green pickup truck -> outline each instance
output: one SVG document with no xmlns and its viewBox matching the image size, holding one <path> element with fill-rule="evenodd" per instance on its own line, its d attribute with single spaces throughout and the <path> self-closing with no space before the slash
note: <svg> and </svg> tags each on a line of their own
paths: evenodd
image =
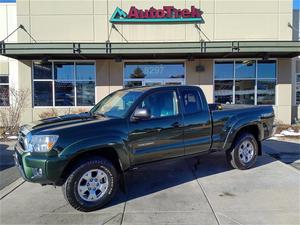
<svg viewBox="0 0 300 225">
<path fill-rule="evenodd" d="M 133 168 L 137 168 L 147 163 L 182 157 L 194 157 L 201 154 L 217 151 L 225 151 L 229 164 L 234 168 L 245 170 L 252 167 L 261 151 L 261 141 L 271 136 L 273 132 L 274 113 L 271 106 L 208 105 L 205 97 L 201 89 L 195 86 L 164 86 L 160 87 L 148 87 L 125 89 L 114 92 L 103 99 L 88 112 L 79 114 L 62 116 L 38 121 L 21 127 L 14 155 L 16 164 L 23 178 L 31 182 L 61 186 L 66 200 L 76 209 L 82 211 L 91 211 L 101 208 L 113 198 L 125 172 Z"/>
</svg>

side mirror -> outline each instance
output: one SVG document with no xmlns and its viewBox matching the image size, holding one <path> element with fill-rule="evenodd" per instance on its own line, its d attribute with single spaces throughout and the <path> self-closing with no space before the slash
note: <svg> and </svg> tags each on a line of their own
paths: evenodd
<svg viewBox="0 0 300 225">
<path fill-rule="evenodd" d="M 142 108 L 138 108 L 134 111 L 133 118 L 135 120 L 145 120 L 150 118 L 150 111 L 148 109 Z"/>
</svg>

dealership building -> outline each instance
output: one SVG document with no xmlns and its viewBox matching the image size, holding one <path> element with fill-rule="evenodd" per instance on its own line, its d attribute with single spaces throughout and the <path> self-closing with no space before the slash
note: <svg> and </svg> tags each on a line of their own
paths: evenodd
<svg viewBox="0 0 300 225">
<path fill-rule="evenodd" d="M 1 92 L 0 107 L 8 107 L 13 98 L 6 94 L 11 87 L 22 90 L 29 90 L 30 97 L 22 115 L 22 122 L 28 122 L 39 119 L 43 113 L 49 111 L 53 108 L 60 113 L 88 110 L 97 102 L 110 93 L 121 88 L 151 85 L 197 85 L 201 87 L 210 103 L 246 104 L 255 105 L 273 105 L 278 122 L 289 124 L 297 121 L 300 117 L 300 71 L 299 10 L 293 10 L 293 0 L 234 1 L 230 0 L 192 0 L 160 1 L 138 0 L 133 1 L 117 0 L 21 0 L 14 3 L 0 4 L 0 38 L 6 40 L 0 43 L 0 86 Z"/>
</svg>

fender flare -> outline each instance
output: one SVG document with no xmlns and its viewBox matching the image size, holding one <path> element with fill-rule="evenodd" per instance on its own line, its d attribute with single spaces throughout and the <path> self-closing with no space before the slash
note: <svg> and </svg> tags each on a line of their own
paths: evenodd
<svg viewBox="0 0 300 225">
<path fill-rule="evenodd" d="M 59 155 L 60 158 L 67 160 L 67 162 L 65 168 L 74 158 L 80 154 L 86 153 L 90 151 L 99 150 L 100 153 L 101 149 L 109 148 L 113 148 L 117 154 L 121 169 L 124 170 L 128 169 L 130 166 L 130 161 L 127 147 L 122 138 L 122 136 L 118 135 L 99 135 L 101 136 L 96 136 L 89 138 L 82 139 L 66 147 Z"/>
<path fill-rule="evenodd" d="M 264 130 L 262 123 L 258 120 L 254 118 L 249 122 L 249 118 L 244 118 L 246 119 L 239 120 L 231 127 L 227 135 L 223 145 L 223 150 L 227 150 L 228 149 L 232 146 L 233 142 L 235 139 L 238 132 L 247 127 L 254 126 L 256 126 L 258 129 L 258 137 L 259 141 L 263 139 L 263 134 L 264 136 L 263 128 Z"/>
</svg>

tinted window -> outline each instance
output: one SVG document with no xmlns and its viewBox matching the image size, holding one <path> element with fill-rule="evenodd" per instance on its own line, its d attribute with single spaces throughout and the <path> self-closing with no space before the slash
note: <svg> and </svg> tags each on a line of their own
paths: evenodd
<svg viewBox="0 0 300 225">
<path fill-rule="evenodd" d="M 200 97 L 199 96 L 198 91 L 194 90 L 183 90 L 182 89 L 181 94 L 184 110 L 184 112 L 187 114 L 189 114 L 201 111 L 202 110 Z"/>
<path fill-rule="evenodd" d="M 34 70 L 33 77 L 35 79 L 52 79 L 52 63 L 50 62 L 46 63 L 38 62 L 34 62 L 33 67 L 33 72 Z"/>
<path fill-rule="evenodd" d="M 264 61 L 258 61 L 257 76 L 259 78 L 276 78 L 276 61 L 274 60 L 266 60 Z"/>
<path fill-rule="evenodd" d="M 255 100 L 255 81 L 253 80 L 237 80 L 235 83 L 235 103 L 238 104 L 254 104 Z"/>
<path fill-rule="evenodd" d="M 215 83 L 215 92 L 214 90 L 215 96 L 215 101 L 216 103 L 231 104 L 233 103 L 233 80 L 216 80 Z"/>
<path fill-rule="evenodd" d="M 53 105 L 53 101 L 52 100 L 53 97 L 52 92 L 53 94 L 52 87 L 52 81 L 34 81 L 34 106 L 51 106 Z"/>
<path fill-rule="evenodd" d="M 124 84 L 124 86 L 128 88 L 135 87 L 141 87 L 142 85 L 142 81 L 125 81 Z"/>
<path fill-rule="evenodd" d="M 7 85 L 0 85 L 0 106 L 9 106 L 9 86 Z"/>
<path fill-rule="evenodd" d="M 77 106 L 85 106 L 94 105 L 95 101 L 95 85 L 93 81 L 78 81 L 77 83 L 76 81 L 76 86 L 77 102 Z"/>
<path fill-rule="evenodd" d="M 252 60 L 246 60 L 244 61 L 237 61 L 235 65 L 235 74 L 236 78 L 255 78 L 256 74 L 256 62 Z"/>
<path fill-rule="evenodd" d="M 65 63 L 65 62 L 60 63 L 55 62 L 54 65 L 54 79 L 57 80 L 74 80 L 74 64 L 73 62 L 69 62 Z"/>
<path fill-rule="evenodd" d="M 156 118 L 168 116 L 173 116 L 178 114 L 178 108 L 176 94 L 174 91 L 164 91 L 162 92 L 158 92 L 150 95 L 146 97 L 138 107 L 141 108 L 145 108 L 149 110 L 151 117 L 152 118 Z"/>
<path fill-rule="evenodd" d="M 180 78 L 184 78 L 185 70 L 184 63 L 126 63 L 125 66 L 125 79 L 159 79 Z"/>
<path fill-rule="evenodd" d="M 87 81 L 88 80 L 95 80 L 95 67 L 93 63 L 76 63 L 76 80 L 83 80 Z"/>
<path fill-rule="evenodd" d="M 0 76 L 0 83 L 9 83 L 9 77 L 7 76 Z"/>
<path fill-rule="evenodd" d="M 275 87 L 276 83 L 275 80 L 258 80 L 257 83 L 257 104 L 275 105 Z"/>
<path fill-rule="evenodd" d="M 248 104 L 275 104 L 276 70 L 276 60 L 267 60 L 245 59 L 246 60 L 216 61 L 214 67 L 214 102 L 219 103 Z"/>
<path fill-rule="evenodd" d="M 234 63 L 231 61 L 227 62 L 227 61 L 225 62 L 216 62 L 215 65 L 215 77 L 216 79 L 220 79 L 233 78 L 234 74 Z"/>
<path fill-rule="evenodd" d="M 74 87 L 74 82 L 60 81 L 56 81 L 55 84 L 55 105 L 58 106 L 73 106 L 75 105 L 75 101 L 74 94 L 75 94 Z"/>
<path fill-rule="evenodd" d="M 95 101 L 95 64 L 91 62 L 49 62 L 45 63 L 39 62 L 34 62 L 33 68 L 34 98 L 34 106 L 90 106 L 94 105 Z M 54 87 L 54 95 L 53 92 L 53 85 Z"/>
</svg>

